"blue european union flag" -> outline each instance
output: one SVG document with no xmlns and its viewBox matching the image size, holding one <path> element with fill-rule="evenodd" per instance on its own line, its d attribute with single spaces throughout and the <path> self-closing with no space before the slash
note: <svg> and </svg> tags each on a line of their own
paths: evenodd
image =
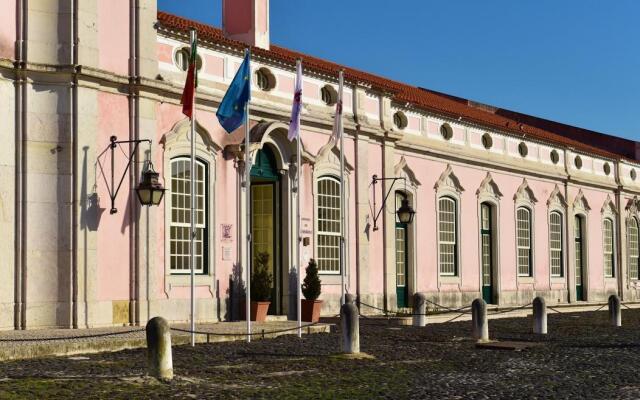
<svg viewBox="0 0 640 400">
<path fill-rule="evenodd" d="M 220 104 L 216 115 L 220 123 L 228 133 L 231 133 L 245 122 L 246 114 L 246 104 L 250 99 L 250 54 L 248 51 L 243 62 L 237 72 Z"/>
</svg>

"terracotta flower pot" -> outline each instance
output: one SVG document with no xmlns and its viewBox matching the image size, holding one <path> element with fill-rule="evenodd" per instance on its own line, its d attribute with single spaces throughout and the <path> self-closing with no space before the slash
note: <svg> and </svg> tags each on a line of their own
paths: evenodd
<svg viewBox="0 0 640 400">
<path fill-rule="evenodd" d="M 312 300 L 302 299 L 301 315 L 302 321 L 309 322 L 318 322 L 320 317 L 320 313 L 322 305 L 322 300 Z"/>
<path fill-rule="evenodd" d="M 251 320 L 258 322 L 264 322 L 268 313 L 268 309 L 270 305 L 270 302 L 261 302 L 251 301 Z M 240 301 L 239 320 L 246 320 L 246 301 L 243 299 Z"/>
<path fill-rule="evenodd" d="M 270 302 L 263 302 L 251 301 L 251 320 L 258 322 L 265 322 L 266 318 L 270 304 Z"/>
</svg>

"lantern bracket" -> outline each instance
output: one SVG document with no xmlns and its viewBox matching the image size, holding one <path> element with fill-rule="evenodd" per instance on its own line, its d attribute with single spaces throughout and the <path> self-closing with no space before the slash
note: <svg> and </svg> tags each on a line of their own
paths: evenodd
<svg viewBox="0 0 640 400">
<path fill-rule="evenodd" d="M 114 214 L 118 211 L 115 205 L 115 200 L 135 155 L 136 155 L 139 144 L 145 142 L 151 144 L 151 140 L 147 139 L 125 140 L 117 140 L 117 136 L 110 136 L 110 143 L 106 149 L 98 156 L 97 161 L 107 188 L 111 202 L 110 214 Z M 127 163 L 122 175 L 119 180 L 117 187 L 115 185 L 115 152 L 116 148 L 120 148 L 127 159 Z M 110 160 L 111 165 L 110 184 L 107 180 L 100 158 L 103 155 L 110 150 L 111 155 Z M 128 155 L 122 149 L 121 144 L 133 144 L 133 147 L 131 151 Z"/>
<path fill-rule="evenodd" d="M 377 222 L 381 214 L 385 207 L 388 198 L 392 191 L 394 185 L 397 180 L 402 180 L 406 183 L 406 177 L 399 177 L 379 178 L 375 173 L 372 177 L 373 195 L 373 210 L 375 214 L 373 221 L 373 230 L 376 231 L 379 229 Z M 380 209 L 376 213 L 376 192 L 375 188 L 377 183 L 380 181 L 386 181 L 388 180 L 392 181 L 383 199 Z"/>
</svg>

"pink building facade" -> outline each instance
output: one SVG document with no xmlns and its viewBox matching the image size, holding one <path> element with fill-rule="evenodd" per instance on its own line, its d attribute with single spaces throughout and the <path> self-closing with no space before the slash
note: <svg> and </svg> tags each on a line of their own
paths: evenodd
<svg viewBox="0 0 640 400">
<path fill-rule="evenodd" d="M 0 124 L 5 140 L 0 149 L 0 225 L 4 239 L 0 244 L 0 328 L 89 327 L 144 323 L 157 314 L 175 322 L 189 319 L 188 215 L 190 127 L 180 108 L 190 25 L 196 27 L 200 37 L 196 140 L 198 198 L 196 288 L 198 322 L 237 319 L 247 253 L 244 189 L 243 129 L 227 135 L 214 114 L 242 59 L 245 46 L 252 45 L 251 151 L 255 165 L 252 169 L 251 252 L 268 252 L 274 280 L 271 314 L 295 316 L 297 260 L 317 259 L 321 270 L 323 314 L 332 315 L 338 311 L 342 283 L 338 249 L 340 226 L 336 200 L 344 191 L 346 200 L 345 286 L 364 303 L 392 310 L 410 308 L 414 292 L 424 292 L 430 301 L 453 307 L 468 304 L 478 296 L 498 306 L 525 305 L 536 296 L 544 296 L 549 304 L 603 302 L 613 293 L 630 302 L 640 296 L 638 276 L 640 165 L 637 143 L 500 109 L 406 85 L 345 67 L 344 113 L 345 145 L 343 150 L 329 142 L 334 116 L 338 72 L 342 66 L 269 44 L 269 0 L 223 1 L 223 30 L 157 11 L 155 0 L 27 2 L 23 0 L 0 0 L 3 13 L 0 31 Z M 286 139 L 297 59 L 304 60 L 301 182 L 295 180 L 296 145 Z M 168 191 L 159 207 L 140 207 L 133 189 L 150 160 Z M 130 145 L 118 146 L 112 165 L 110 151 L 104 152 L 114 135 L 121 140 L 144 140 L 129 164 Z M 417 212 L 414 221 L 406 226 L 396 221 L 395 210 L 404 197 Z M 125 177 L 115 202 L 117 213 L 110 214 L 110 173 Z M 299 195 L 302 203 L 301 230 L 309 245 L 297 249 L 295 207 Z M 343 189 L 338 180 L 340 151 L 345 151 L 346 173 Z M 377 220 L 377 208 L 387 192 L 391 195 Z M 400 179 L 372 185 L 372 176 Z"/>
</svg>

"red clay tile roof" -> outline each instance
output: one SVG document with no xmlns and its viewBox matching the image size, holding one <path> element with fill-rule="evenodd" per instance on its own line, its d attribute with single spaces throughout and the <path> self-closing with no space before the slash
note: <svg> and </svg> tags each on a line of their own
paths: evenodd
<svg viewBox="0 0 640 400">
<path fill-rule="evenodd" d="M 613 159 L 624 158 L 632 160 L 639 160 L 635 148 L 640 149 L 640 143 L 523 114 L 480 104 L 464 99 L 398 82 L 274 45 L 270 45 L 270 51 L 252 46 L 251 53 L 259 57 L 280 61 L 293 66 L 298 58 L 303 58 L 305 69 L 337 77 L 339 69 L 344 69 L 345 80 L 367 84 L 374 88 L 388 93 L 394 101 L 401 103 L 410 102 L 413 107 L 454 118 L 508 132 L 516 135 L 553 143 L 596 155 Z M 196 28 L 200 39 L 215 42 L 239 49 L 245 48 L 247 44 L 227 38 L 221 29 L 160 11 L 157 18 L 161 26 L 171 30 L 186 31 L 192 27 Z"/>
</svg>

